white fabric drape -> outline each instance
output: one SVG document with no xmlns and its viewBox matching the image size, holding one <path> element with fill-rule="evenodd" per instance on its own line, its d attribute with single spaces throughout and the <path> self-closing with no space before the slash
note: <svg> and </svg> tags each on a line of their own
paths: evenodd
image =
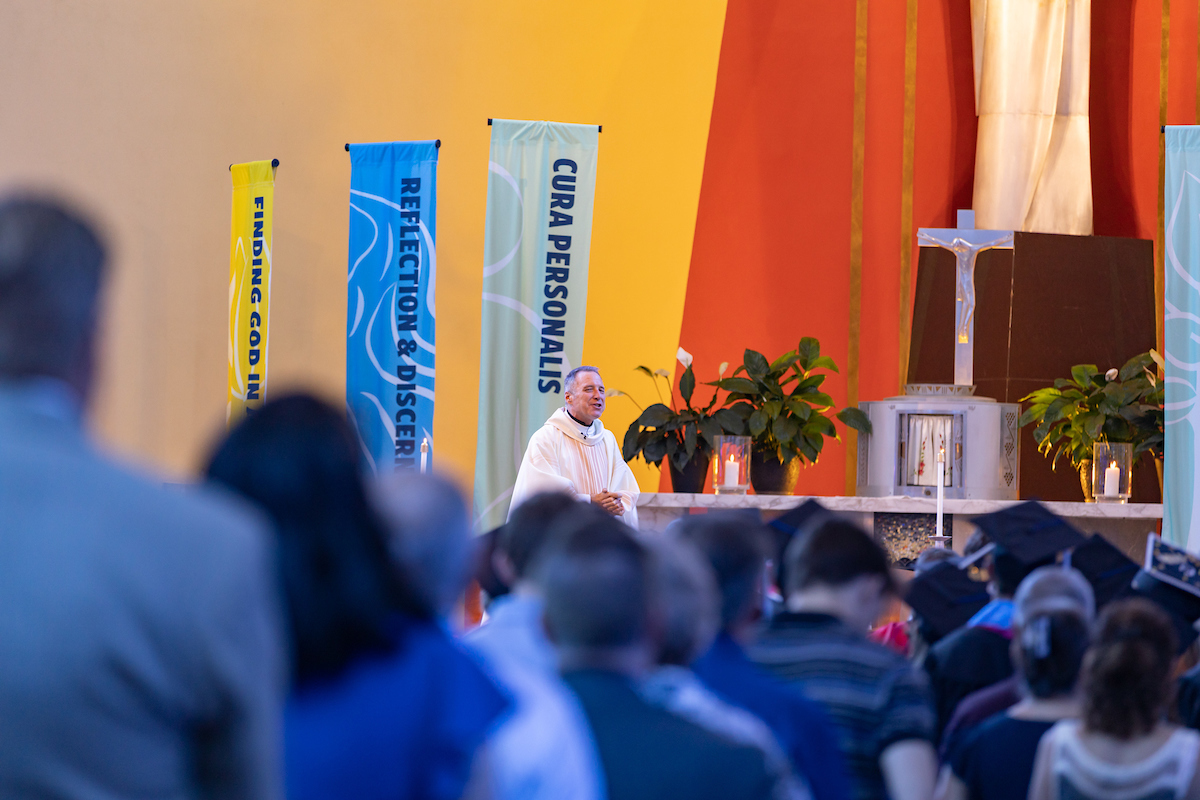
<svg viewBox="0 0 1200 800">
<path fill-rule="evenodd" d="M 971 0 L 978 132 L 973 203 L 978 228 L 1083 235 L 1093 234 L 1089 128 L 1090 0 Z"/>
</svg>

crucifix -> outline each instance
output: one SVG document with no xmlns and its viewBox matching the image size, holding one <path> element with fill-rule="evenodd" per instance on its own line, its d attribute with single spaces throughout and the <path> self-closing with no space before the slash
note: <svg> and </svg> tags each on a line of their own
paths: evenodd
<svg viewBox="0 0 1200 800">
<path fill-rule="evenodd" d="M 1014 233 L 1010 230 L 977 230 L 974 226 L 974 211 L 959 210 L 957 216 L 958 228 L 952 229 L 920 228 L 918 232 L 918 245 L 940 247 L 954 252 L 956 259 L 956 303 L 954 359 L 954 384 L 959 385 L 973 385 L 973 365 L 975 294 L 974 272 L 978 253 L 988 249 L 1012 249 Z"/>
</svg>

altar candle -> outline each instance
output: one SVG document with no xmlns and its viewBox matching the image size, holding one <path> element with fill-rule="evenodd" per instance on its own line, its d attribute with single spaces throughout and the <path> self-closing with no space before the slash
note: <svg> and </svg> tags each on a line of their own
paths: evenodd
<svg viewBox="0 0 1200 800">
<path fill-rule="evenodd" d="M 945 473 L 946 468 L 945 459 L 945 447 L 941 446 L 938 453 L 937 460 L 937 484 L 936 507 L 936 521 L 935 536 L 940 537 L 944 536 L 943 517 L 944 487 Z M 938 538 L 938 546 L 944 546 L 944 542 Z"/>
<path fill-rule="evenodd" d="M 423 474 L 427 472 L 427 463 L 429 446 L 428 445 L 428 437 L 422 439 L 420 461 L 420 473 Z"/>
<path fill-rule="evenodd" d="M 1120 486 L 1120 471 L 1116 461 L 1112 461 L 1109 467 L 1105 470 L 1104 487 L 1104 497 L 1118 497 Z"/>
<path fill-rule="evenodd" d="M 728 486 L 737 486 L 739 483 L 740 465 L 732 456 L 726 461 L 725 468 L 723 485 Z"/>
</svg>

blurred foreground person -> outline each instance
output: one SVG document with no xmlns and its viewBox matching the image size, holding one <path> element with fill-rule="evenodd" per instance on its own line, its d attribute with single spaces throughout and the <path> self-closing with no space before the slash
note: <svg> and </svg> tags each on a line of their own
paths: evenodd
<svg viewBox="0 0 1200 800">
<path fill-rule="evenodd" d="M 734 800 L 771 798 L 774 784 L 761 751 L 733 743 L 645 701 L 637 691 L 638 683 L 650 673 L 661 645 L 661 614 L 652 599 L 652 557 L 622 523 L 593 509 L 584 508 L 572 514 L 542 566 L 546 627 L 558 650 L 564 679 L 581 701 L 598 747 L 610 800 Z"/>
<path fill-rule="evenodd" d="M 289 800 L 370 800 L 388 798 L 456 799 L 472 792 L 486 794 L 489 778 L 481 744 L 505 711 L 508 702 L 486 674 L 433 618 L 449 596 L 448 586 L 428 576 L 409 578 L 391 558 L 384 524 L 370 503 L 360 474 L 357 442 L 343 412 L 303 394 L 273 400 L 238 425 L 218 448 L 207 469 L 208 477 L 246 495 L 266 510 L 275 525 L 292 652 L 293 689 L 286 708 L 284 731 L 286 789 Z M 450 547 L 442 562 L 452 569 L 461 557 Z"/>
<path fill-rule="evenodd" d="M 516 509 L 507 524 L 502 528 L 494 557 L 500 577 L 513 587 L 511 592 L 493 602 L 487 623 L 465 635 L 467 645 L 482 655 L 491 673 L 515 699 L 515 713 L 488 738 L 489 762 L 493 769 L 495 796 L 504 800 L 598 800 L 604 796 L 599 761 L 582 710 L 557 673 L 557 658 L 544 632 L 542 592 L 534 568 L 545 551 L 555 519 L 580 504 L 563 493 L 536 495 Z M 388 507 L 419 506 L 418 495 L 435 496 L 423 476 L 407 476 L 389 481 L 393 486 L 386 501 Z M 465 504 L 455 491 L 452 505 L 461 510 L 460 522 L 454 527 L 454 538 L 466 540 L 468 518 Z M 447 536 L 444 528 L 426 524 L 431 536 Z M 410 524 L 399 527 L 400 536 L 408 536 L 418 527 Z"/>
<path fill-rule="evenodd" d="M 1025 800 L 1040 739 L 1059 720 L 1079 717 L 1080 706 L 1075 687 L 1088 642 L 1093 613 L 1093 593 L 1085 578 L 1074 570 L 1048 566 L 1037 569 L 1022 582 L 1016 594 L 1012 654 L 1025 698 L 968 732 L 950 746 L 948 764 L 943 770 L 938 800 Z"/>
<path fill-rule="evenodd" d="M 1013 595 L 1023 579 L 1038 567 L 1055 563 L 1059 553 L 1084 542 L 1082 534 L 1066 521 L 1036 502 L 1031 501 L 976 517 L 972 520 L 990 539 L 995 547 L 987 557 L 991 579 L 988 587 L 994 598 L 961 627 L 931 646 L 923 665 L 930 677 L 938 718 L 939 740 L 959 704 L 970 694 L 1012 677 L 1014 670 L 1010 650 L 1012 635 Z"/>
<path fill-rule="evenodd" d="M 277 735 L 285 680 L 281 634 L 271 568 L 270 542 L 260 519 L 242 505 L 206 490 L 174 491 L 113 465 L 91 445 L 81 420 L 91 398 L 99 294 L 105 271 L 104 248 L 83 220 L 52 202 L 19 198 L 0 201 L 0 543 L 0 798 L 274 798 L 280 795 Z"/>
<path fill-rule="evenodd" d="M 1094 643 L 1085 656 L 1082 677 L 1083 701 L 1082 720 L 1058 722 L 1041 740 L 1029 794 L 1030 800 L 1125 800 L 1132 797 L 1165 800 L 1200 797 L 1199 734 L 1165 721 L 1172 694 L 1172 672 L 1179 642 L 1168 614 L 1151 602 L 1140 598 L 1114 602 L 1105 609 L 1098 623 Z"/>
<path fill-rule="evenodd" d="M 868 534 L 849 522 L 833 517 L 790 545 L 786 557 L 786 611 L 775 616 L 756 644 L 749 648 L 750 657 L 762 667 L 824 705 L 840 731 L 840 744 L 848 766 L 854 800 L 927 800 L 933 793 L 937 766 L 933 744 L 935 723 L 926 676 L 900 655 L 867 639 L 867 630 L 897 592 L 884 553 Z"/>
<path fill-rule="evenodd" d="M 785 686 L 751 662 L 743 648 L 744 643 L 752 641 L 760 621 L 763 604 L 768 542 L 755 520 L 748 521 L 743 514 L 714 512 L 685 518 L 679 529 L 680 536 L 695 545 L 708 561 L 715 574 L 720 595 L 720 629 L 709 649 L 691 667 L 704 683 L 721 698 L 753 713 L 768 725 L 788 755 L 796 772 L 806 779 L 815 800 L 847 800 L 850 791 L 844 760 L 838 746 L 838 733 L 822 707 L 793 687 Z"/>
<path fill-rule="evenodd" d="M 776 784 L 773 795 L 776 800 L 808 800 L 811 796 L 802 779 L 794 775 L 787 757 L 767 725 L 752 714 L 719 698 L 703 684 L 689 666 L 712 643 L 719 625 L 719 597 L 711 568 L 691 543 L 674 539 L 654 541 L 653 595 L 662 613 L 663 633 L 658 655 L 658 666 L 643 679 L 639 690 L 648 701 L 733 742 L 761 750 Z"/>
</svg>

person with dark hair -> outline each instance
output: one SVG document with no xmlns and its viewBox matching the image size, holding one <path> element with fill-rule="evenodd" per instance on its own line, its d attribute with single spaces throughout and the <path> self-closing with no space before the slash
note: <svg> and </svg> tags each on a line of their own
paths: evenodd
<svg viewBox="0 0 1200 800">
<path fill-rule="evenodd" d="M 604 413 L 606 402 L 605 387 L 597 367 L 584 365 L 571 369 L 564 378 L 564 405 L 553 413 L 543 426 L 530 437 L 511 495 L 510 515 L 533 495 L 545 492 L 562 492 L 582 501 L 588 502 L 637 529 L 637 500 L 641 492 L 613 434 L 598 418 Z"/>
<path fill-rule="evenodd" d="M 710 649 L 692 664 L 693 671 L 717 696 L 756 715 L 770 727 L 797 771 L 807 782 L 815 800 L 848 800 L 849 786 L 843 758 L 837 744 L 837 732 L 823 708 L 794 687 L 787 687 L 749 661 L 743 645 L 753 640 L 761 619 L 769 541 L 758 524 L 742 514 L 713 512 L 685 518 L 677 529 L 680 537 L 696 546 L 713 568 L 720 595 L 720 629 Z"/>
<path fill-rule="evenodd" d="M 1012 652 L 1025 698 L 964 734 L 952 744 L 936 797 L 940 800 L 1022 800 L 1027 794 L 1040 738 L 1059 720 L 1078 717 L 1080 708 L 1075 688 L 1084 653 L 1087 648 L 1094 603 L 1091 588 L 1084 577 L 1074 570 L 1047 566 L 1034 571 L 1021 585 L 1017 593 Z"/>
<path fill-rule="evenodd" d="M 720 800 L 770 798 L 775 785 L 761 750 L 733 743 L 646 701 L 639 693 L 637 684 L 651 672 L 663 643 L 658 607 L 653 598 L 652 555 L 616 519 L 583 509 L 561 523 L 561 533 L 542 565 L 546 628 L 559 653 L 564 679 L 579 699 L 590 724 L 604 770 L 609 800 Z"/>
<path fill-rule="evenodd" d="M 786 555 L 786 611 L 774 617 L 756 644 L 749 648 L 750 657 L 760 666 L 824 705 L 840 732 L 840 746 L 845 757 L 855 800 L 927 800 L 933 792 L 937 758 L 933 746 L 935 720 L 931 706 L 927 678 L 901 655 L 868 640 L 865 634 L 897 592 L 884 552 L 862 529 L 847 521 L 831 517 L 806 536 L 793 540 Z"/>
<path fill-rule="evenodd" d="M 515 714 L 498 729 L 489 742 L 496 776 L 496 795 L 502 800 L 598 800 L 605 795 L 599 759 L 580 705 L 558 675 L 557 657 L 543 627 L 544 602 L 537 566 L 551 542 L 554 526 L 560 519 L 585 506 L 565 494 L 550 493 L 533 496 L 514 511 L 508 523 L 501 528 L 493 558 L 497 572 L 513 589 L 492 603 L 486 623 L 464 635 L 467 645 L 482 655 L 496 679 L 510 691 L 516 703 Z"/>
<path fill-rule="evenodd" d="M 489 780 L 479 745 L 507 710 L 507 700 L 477 663 L 463 651 L 434 619 L 446 595 L 436 577 L 413 581 L 392 555 L 385 524 L 372 504 L 360 473 L 357 441 L 344 413 L 306 394 L 271 400 L 233 429 L 214 451 L 205 475 L 260 505 L 275 526 L 278 561 L 292 651 L 292 691 L 284 716 L 285 781 L 289 800 L 312 798 L 456 798 Z"/>
<path fill-rule="evenodd" d="M 1059 722 L 1044 735 L 1039 746 L 1029 793 L 1030 800 L 1124 800 L 1128 798 L 1154 798 L 1158 800 L 1177 800 L 1200 797 L 1200 734 L 1167 721 L 1178 642 L 1174 626 L 1167 613 L 1150 600 L 1136 598 L 1114 602 L 1105 609 L 1098 622 L 1093 643 L 1084 658 L 1082 672 L 1082 719 Z"/>
<path fill-rule="evenodd" d="M 994 598 L 959 629 L 949 634 L 930 647 L 923 665 L 930 677 L 938 718 L 938 735 L 940 739 L 956 708 L 968 695 L 1011 677 L 1014 669 L 1009 653 L 1012 634 L 1013 595 L 1024 578 L 1037 568 L 1055 562 L 1059 553 L 1084 542 L 1084 537 L 1070 524 L 1035 502 L 1027 502 L 974 518 L 974 522 L 992 541 L 994 548 L 987 556 L 991 579 L 988 586 Z"/>
<path fill-rule="evenodd" d="M 811 800 L 811 795 L 802 776 L 797 776 L 774 735 L 763 721 L 748 711 L 722 700 L 703 684 L 690 667 L 699 654 L 709 647 L 718 629 L 720 599 L 712 569 L 696 548 L 685 540 L 672 537 L 649 541 L 653 557 L 653 594 L 662 619 L 662 635 L 657 659 L 658 665 L 641 681 L 640 692 L 648 701 L 733 742 L 760 749 L 776 782 L 773 797 L 777 800 Z"/>
<path fill-rule="evenodd" d="M 80 214 L 53 200 L 29 196 L 0 198 L 0 475 L 0 515 L 4 550 L 0 568 L 0 794 L 7 798 L 219 797 L 269 800 L 281 796 L 277 735 L 285 688 L 283 639 L 271 567 L 271 543 L 262 519 L 243 502 L 206 488 L 171 489 L 113 463 L 89 439 L 84 421 L 94 385 L 99 296 L 108 270 L 102 239 Z"/>
</svg>

